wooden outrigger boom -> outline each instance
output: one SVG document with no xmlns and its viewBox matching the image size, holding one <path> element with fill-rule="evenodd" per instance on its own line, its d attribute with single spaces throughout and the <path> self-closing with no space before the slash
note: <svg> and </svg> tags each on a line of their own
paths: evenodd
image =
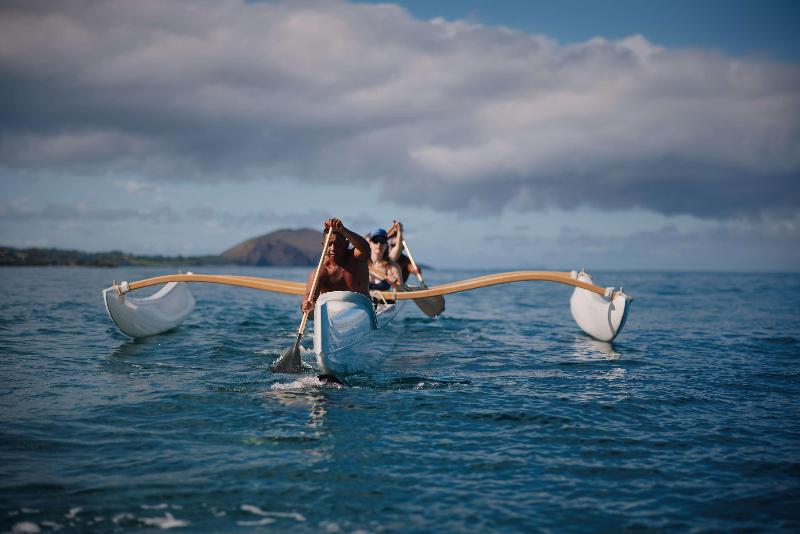
<svg viewBox="0 0 800 534">
<path fill-rule="evenodd" d="M 613 295 L 613 289 L 605 288 L 579 280 L 575 272 L 541 271 L 517 271 L 513 272 L 498 273 L 435 286 L 404 293 L 383 292 L 384 299 L 404 300 L 444 295 L 490 286 L 523 281 L 549 281 L 581 288 L 607 298 Z M 305 283 L 266 278 L 231 275 L 207 275 L 188 273 L 160 276 L 116 286 L 121 294 L 141 288 L 173 282 L 198 282 L 222 284 L 293 295 L 304 295 Z"/>
</svg>

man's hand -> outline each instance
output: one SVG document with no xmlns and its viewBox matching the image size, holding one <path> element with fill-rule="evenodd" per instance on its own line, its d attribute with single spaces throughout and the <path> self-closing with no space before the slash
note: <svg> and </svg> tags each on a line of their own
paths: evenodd
<svg viewBox="0 0 800 534">
<path fill-rule="evenodd" d="M 313 312 L 315 304 L 314 302 L 309 299 L 304 301 L 301 306 L 301 310 L 303 313 L 310 312 L 308 313 Z"/>
<path fill-rule="evenodd" d="M 324 226 L 326 230 L 330 228 L 334 233 L 338 233 L 342 230 L 343 226 L 342 221 L 337 218 L 332 218 L 325 221 Z"/>
</svg>

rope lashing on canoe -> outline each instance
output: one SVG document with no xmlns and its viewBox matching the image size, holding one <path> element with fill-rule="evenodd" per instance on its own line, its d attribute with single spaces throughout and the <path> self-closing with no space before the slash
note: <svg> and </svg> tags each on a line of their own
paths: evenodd
<svg viewBox="0 0 800 534">
<path fill-rule="evenodd" d="M 580 281 L 574 278 L 574 274 L 570 272 L 542 271 L 517 271 L 492 274 L 417 290 L 410 292 L 383 292 L 384 299 L 407 300 L 450 294 L 478 288 L 523 281 L 549 281 L 581 288 L 595 293 L 608 300 L 614 298 L 618 293 L 612 287 L 606 288 Z M 176 274 L 155 277 L 134 282 L 123 282 L 115 286 L 121 295 L 136 289 L 173 282 L 196 282 L 213 283 L 243 287 L 292 295 L 304 295 L 305 283 L 258 277 L 227 275 Z"/>
</svg>

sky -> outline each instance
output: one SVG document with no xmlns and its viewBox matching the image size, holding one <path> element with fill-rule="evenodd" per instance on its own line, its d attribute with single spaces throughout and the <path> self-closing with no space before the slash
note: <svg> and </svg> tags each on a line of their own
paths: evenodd
<svg viewBox="0 0 800 534">
<path fill-rule="evenodd" d="M 560 2 L 463 1 L 376 3 L 338 1 L 246 2 L 242 0 L 5 1 L 0 11 L 0 245 L 186 255 L 219 253 L 243 240 L 282 228 L 318 227 L 333 215 L 361 234 L 401 219 L 415 259 L 436 267 L 474 269 L 608 269 L 764 271 L 800 271 L 800 40 L 792 34 L 800 9 L 793 2 L 567 0 Z"/>
</svg>

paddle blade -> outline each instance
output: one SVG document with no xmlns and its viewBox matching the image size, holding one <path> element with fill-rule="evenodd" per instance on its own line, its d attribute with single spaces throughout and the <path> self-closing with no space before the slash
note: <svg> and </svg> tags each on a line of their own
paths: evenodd
<svg viewBox="0 0 800 534">
<path fill-rule="evenodd" d="M 293 346 L 286 351 L 283 355 L 274 362 L 271 368 L 273 373 L 299 373 L 302 371 L 302 367 L 300 349 L 300 337 L 299 335 Z"/>
<path fill-rule="evenodd" d="M 443 296 L 431 296 L 433 297 L 416 298 L 412 300 L 423 313 L 430 317 L 438 317 L 445 309 L 445 300 Z M 428 287 L 424 284 L 422 284 L 419 289 L 424 289 Z M 407 288 L 413 293 L 414 288 Z"/>
</svg>

